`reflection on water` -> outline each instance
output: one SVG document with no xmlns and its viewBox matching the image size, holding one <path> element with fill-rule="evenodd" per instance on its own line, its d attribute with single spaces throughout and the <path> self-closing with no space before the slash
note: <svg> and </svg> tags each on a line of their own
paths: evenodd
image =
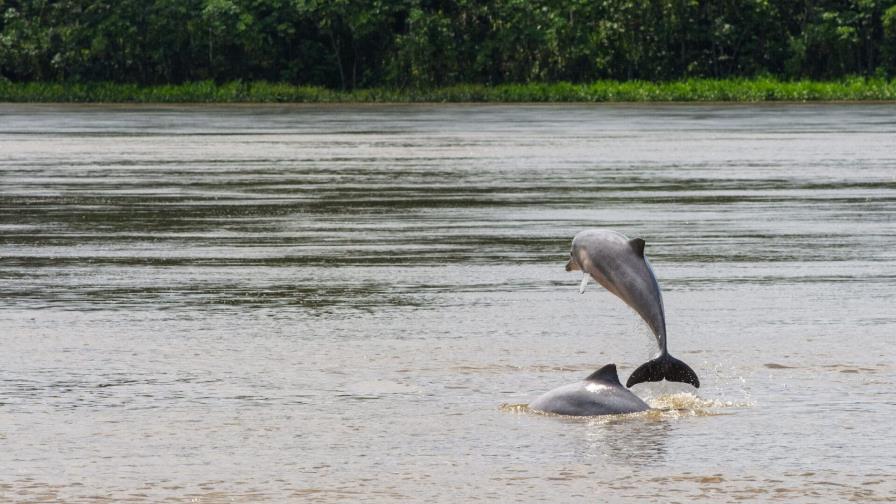
<svg viewBox="0 0 896 504">
<path fill-rule="evenodd" d="M 896 106 L 877 105 L 671 106 L 293 106 L 159 107 L 0 105 L 0 455 L 0 501 L 257 501 L 520 500 L 708 501 L 731 500 L 884 500 L 896 498 L 892 392 L 896 379 L 892 349 L 896 271 Z M 614 361 L 623 377 L 651 355 L 651 340 L 642 322 L 611 295 L 596 289 L 577 295 L 578 278 L 563 270 L 571 237 L 585 227 L 609 227 L 643 238 L 665 294 L 671 351 L 696 369 L 704 386 L 698 391 L 660 383 L 634 387 L 657 411 L 602 419 L 569 419 L 529 413 L 519 404 Z"/>
<path fill-rule="evenodd" d="M 616 420 L 607 422 L 599 421 L 592 421 L 579 446 L 580 456 L 601 459 L 605 459 L 621 466 L 642 467 L 665 463 L 668 459 L 668 448 L 666 442 L 672 430 L 672 426 L 665 421 L 646 421 L 632 422 L 631 426 Z"/>
</svg>

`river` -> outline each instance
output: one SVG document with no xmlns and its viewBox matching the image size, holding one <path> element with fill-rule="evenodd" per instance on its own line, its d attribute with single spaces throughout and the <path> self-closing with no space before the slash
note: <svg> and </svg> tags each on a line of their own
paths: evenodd
<svg viewBox="0 0 896 504">
<path fill-rule="evenodd" d="M 672 502 L 896 500 L 896 357 L 896 106 L 891 104 L 665 105 L 152 106 L 0 105 L 0 500 L 7 502 L 334 502 L 433 501 Z M 664 292 L 670 351 L 698 372 L 702 388 L 666 383 L 636 385 L 633 390 L 657 409 L 645 414 L 586 419 L 545 416 L 524 408 L 537 395 L 615 361 L 623 380 L 656 349 L 646 325 L 622 302 L 593 284 L 580 296 L 579 274 L 564 271 L 573 234 L 590 227 L 611 228 L 642 239 Z"/>
</svg>

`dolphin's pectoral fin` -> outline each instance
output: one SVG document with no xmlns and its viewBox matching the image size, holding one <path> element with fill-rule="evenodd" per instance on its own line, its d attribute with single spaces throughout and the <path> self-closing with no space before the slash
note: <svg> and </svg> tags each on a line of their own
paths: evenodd
<svg viewBox="0 0 896 504">
<path fill-rule="evenodd" d="M 579 290 L 580 294 L 584 294 L 587 285 L 590 278 L 590 276 L 587 272 L 583 274 L 583 278 L 581 282 Z"/>
<path fill-rule="evenodd" d="M 573 271 L 577 271 L 581 270 L 577 262 L 572 258 L 570 258 L 570 259 L 567 263 L 565 268 L 567 272 Z"/>
<path fill-rule="evenodd" d="M 645 241 L 640 238 L 635 238 L 628 241 L 631 247 L 639 256 L 643 257 L 644 255 Z"/>
</svg>

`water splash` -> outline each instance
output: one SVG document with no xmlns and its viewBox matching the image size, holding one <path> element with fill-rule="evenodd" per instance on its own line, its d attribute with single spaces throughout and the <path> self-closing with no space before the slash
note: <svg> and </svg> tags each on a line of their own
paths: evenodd
<svg viewBox="0 0 896 504">
<path fill-rule="evenodd" d="M 681 392 L 677 393 L 667 394 L 645 399 L 652 408 L 651 412 L 665 417 L 674 416 L 712 416 L 724 414 L 720 410 L 731 408 L 748 408 L 753 406 L 752 402 L 742 401 L 733 401 L 703 398 L 688 392 Z"/>
</svg>

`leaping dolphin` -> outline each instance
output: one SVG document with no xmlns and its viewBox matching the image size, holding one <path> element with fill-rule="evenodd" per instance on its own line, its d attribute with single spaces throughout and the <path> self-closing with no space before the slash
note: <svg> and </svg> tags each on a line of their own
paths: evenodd
<svg viewBox="0 0 896 504">
<path fill-rule="evenodd" d="M 659 353 L 634 371 L 627 380 L 626 387 L 642 382 L 667 380 L 687 383 L 699 388 L 699 380 L 695 372 L 683 362 L 668 354 L 663 304 L 659 285 L 652 269 L 644 254 L 645 241 L 639 238 L 630 239 L 616 231 L 594 229 L 580 232 L 574 237 L 569 261 L 566 266 L 567 271 L 583 271 L 584 275 L 580 287 L 580 292 L 584 292 L 588 279 L 592 278 L 635 310 L 648 325 L 655 336 L 659 347 Z"/>
<path fill-rule="evenodd" d="M 582 416 L 591 416 L 640 412 L 648 410 L 650 406 L 630 391 L 621 385 L 619 381 L 615 364 L 608 364 L 593 373 L 582 381 L 557 388 L 544 394 L 528 405 L 530 409 L 563 415 Z"/>
</svg>

